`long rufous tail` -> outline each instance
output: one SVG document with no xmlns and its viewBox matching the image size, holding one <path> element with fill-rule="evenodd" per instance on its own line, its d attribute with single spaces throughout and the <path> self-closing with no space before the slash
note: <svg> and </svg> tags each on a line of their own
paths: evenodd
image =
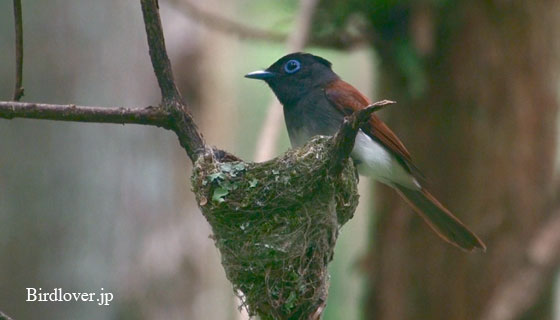
<svg viewBox="0 0 560 320">
<path fill-rule="evenodd" d="M 393 185 L 398 192 L 408 203 L 426 222 L 440 237 L 452 244 L 462 249 L 470 251 L 480 250 L 485 251 L 486 247 L 484 243 L 457 218 L 447 209 L 432 196 L 429 192 L 424 189 L 416 190 L 397 185 Z"/>
</svg>

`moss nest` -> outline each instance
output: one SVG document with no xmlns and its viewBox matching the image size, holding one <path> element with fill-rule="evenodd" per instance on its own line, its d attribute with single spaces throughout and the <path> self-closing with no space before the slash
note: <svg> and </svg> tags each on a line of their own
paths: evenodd
<svg viewBox="0 0 560 320">
<path fill-rule="evenodd" d="M 304 319 L 319 318 L 326 303 L 328 284 L 327 265 L 332 259 L 339 228 L 352 217 L 358 203 L 357 176 L 352 161 L 346 158 L 341 172 L 332 171 L 333 139 L 324 137 L 316 137 L 302 148 L 291 150 L 280 157 L 267 162 L 259 163 L 244 162 L 216 151 L 209 151 L 195 163 L 192 179 L 193 190 L 202 211 L 212 228 L 216 247 L 220 250 L 224 269 L 236 292 L 251 316 L 257 315 L 263 319 Z"/>
</svg>

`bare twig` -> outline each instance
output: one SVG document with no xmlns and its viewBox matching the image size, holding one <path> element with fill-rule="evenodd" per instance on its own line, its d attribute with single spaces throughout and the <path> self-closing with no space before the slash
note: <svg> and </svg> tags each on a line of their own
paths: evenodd
<svg viewBox="0 0 560 320">
<path fill-rule="evenodd" d="M 22 13 L 22 9 L 21 0 L 13 0 L 14 12 L 15 34 L 15 43 L 16 65 L 16 76 L 15 87 L 13 97 L 13 101 L 18 101 L 23 96 L 24 92 L 22 85 L 23 78 L 22 74 L 23 70 L 23 30 Z"/>
<path fill-rule="evenodd" d="M 176 0 L 171 2 L 179 9 L 208 27 L 223 33 L 235 36 L 244 39 L 260 40 L 270 42 L 285 43 L 289 37 L 289 35 L 277 32 L 262 29 L 235 21 L 206 10 L 202 9 L 190 0 Z M 346 32 L 340 32 L 335 34 L 329 34 L 318 37 L 312 37 L 308 43 L 312 46 L 323 47 L 343 50 L 357 47 L 368 42 L 367 37 L 357 34 Z"/>
<path fill-rule="evenodd" d="M 69 105 L 54 105 L 35 103 L 0 102 L 0 118 L 10 119 L 15 118 L 26 118 L 89 122 L 116 123 L 132 123 L 157 126 L 172 130 L 177 134 L 181 145 L 186 151 L 193 163 L 203 153 L 206 147 L 202 137 L 190 113 L 174 83 L 170 62 L 166 52 L 163 34 L 158 9 L 157 0 L 141 0 L 142 9 L 151 59 L 161 92 L 162 98 L 161 106 L 142 108 L 114 108 L 92 107 Z"/>
<path fill-rule="evenodd" d="M 161 108 L 157 107 L 135 108 L 111 107 L 101 107 L 85 106 L 45 104 L 41 103 L 5 102 L 0 102 L 0 118 L 10 119 L 15 118 L 47 119 L 49 120 L 70 121 L 127 124 L 133 124 L 152 125 L 165 128 L 170 129 L 170 113 Z"/>
<path fill-rule="evenodd" d="M 267 115 L 256 145 L 255 154 L 255 161 L 259 162 L 267 160 L 273 157 L 281 126 L 282 118 L 282 108 L 278 100 L 274 98 L 269 104 Z M 311 24 L 318 0 L 300 0 L 300 10 L 297 17 L 296 26 L 287 40 L 286 46 L 289 52 L 301 51 L 304 48 L 309 36 Z"/>
<path fill-rule="evenodd" d="M 171 129 L 178 135 L 180 143 L 185 149 L 190 158 L 193 162 L 204 152 L 205 144 L 201 135 L 195 123 L 174 82 L 170 62 L 166 52 L 164 38 L 159 13 L 158 5 L 156 0 L 141 0 L 142 9 L 152 65 L 160 87 L 162 96 L 162 106 L 167 111 L 171 113 Z"/>
<path fill-rule="evenodd" d="M 160 106 L 134 109 L 126 108 L 44 104 L 40 103 L 0 102 L 0 118 L 26 118 L 71 121 L 113 123 L 132 123 L 158 126 L 175 131 L 190 158 L 198 167 L 198 173 L 206 166 L 213 171 L 217 159 L 230 159 L 239 160 L 221 150 L 207 150 L 204 142 L 174 82 L 170 63 L 166 51 L 158 9 L 157 0 L 141 0 L 142 9 L 152 64 L 161 91 L 162 101 Z M 326 267 L 332 257 L 332 253 L 339 226 L 340 216 L 347 217 L 345 222 L 352 216 L 357 204 L 356 178 L 351 174 L 336 176 L 336 182 L 327 177 L 331 184 L 341 185 L 345 191 L 335 200 L 334 194 L 341 191 L 333 186 L 318 191 L 313 188 L 306 189 L 310 199 L 319 204 L 315 211 L 320 215 L 328 214 L 329 219 L 315 219 L 329 221 L 319 224 L 321 232 L 312 232 L 317 240 L 312 240 L 314 258 L 304 265 L 317 265 L 319 271 L 314 274 L 318 281 L 311 280 L 311 285 L 305 287 L 312 293 L 308 300 L 303 301 L 302 312 L 307 312 L 305 304 L 322 308 L 326 300 L 328 275 Z M 298 197 L 291 197 L 298 207 L 297 211 L 292 211 L 292 216 L 307 222 L 311 208 Z M 376 111 L 376 107 L 361 111 L 349 119 L 349 134 L 355 136 L 359 122 L 366 120 L 360 115 Z M 302 9 L 303 21 L 308 29 L 311 17 L 318 0 L 300 0 L 306 2 L 307 8 Z M 219 216 L 225 209 L 219 203 L 218 207 L 204 213 L 207 218 Z M 291 312 L 294 307 L 284 308 L 283 304 L 276 303 L 272 307 L 280 312 Z M 302 39 L 294 38 L 290 43 L 294 46 L 303 46 L 305 39 L 305 32 Z M 314 245 L 320 241 L 325 243 L 325 252 L 318 252 Z M 292 162 L 284 162 L 285 170 L 293 170 Z M 193 180 L 208 182 L 204 174 Z M 310 157 L 311 161 L 319 161 L 323 166 L 322 157 Z M 300 230 L 300 223 L 286 223 Z M 292 289 L 285 294 L 281 294 L 279 298 L 291 296 Z M 317 174 L 317 181 L 326 181 L 324 176 Z M 264 179 L 258 179 L 259 188 L 263 188 Z M 292 281 L 298 289 L 302 286 L 300 281 Z M 230 220 L 226 222 L 225 228 L 231 231 Z M 301 270 L 296 267 L 286 269 L 292 279 L 290 270 Z M 314 310 L 314 316 L 320 317 L 321 310 Z M 256 202 L 257 210 L 262 211 L 261 202 Z M 287 211 L 295 210 L 296 205 L 289 205 Z M 261 171 L 262 176 L 269 176 L 269 171 Z M 201 182 L 200 186 L 211 187 L 211 184 Z M 201 161 L 195 161 L 203 154 L 207 155 Z M 249 268 L 249 274 L 254 275 L 254 268 Z M 283 261 L 277 268 L 286 268 Z M 249 170 L 247 165 L 238 170 Z M 293 157 L 297 151 L 293 151 L 288 156 Z M 339 208 L 338 200 L 345 204 Z M 267 315 L 268 310 L 263 309 L 262 314 Z M 259 166 L 270 166 L 270 163 L 264 163 Z M 261 273 L 256 279 L 265 278 Z M 266 225 L 266 237 L 270 231 Z M 241 241 L 252 241 L 250 237 Z M 303 252 L 296 246 L 297 253 Z M 0 318 L 6 317 L 0 311 Z M 239 192 L 246 193 L 243 187 Z M 211 199 L 208 194 L 204 199 Z M 294 261 L 301 260 L 296 256 Z M 216 222 L 212 228 L 218 227 Z M 275 181 L 275 175 L 270 181 Z M 263 265 L 258 260 L 257 265 Z M 308 166 L 303 162 L 302 167 Z M 317 185 L 311 182 L 310 186 Z M 256 311 L 261 313 L 257 306 Z M 341 149 L 347 150 L 341 145 Z"/>
<path fill-rule="evenodd" d="M 354 146 L 356 136 L 360 127 L 370 119 L 371 114 L 380 110 L 389 105 L 397 103 L 395 101 L 383 100 L 374 103 L 365 108 L 355 112 L 351 115 L 345 118 L 341 128 L 337 133 L 334 139 L 336 153 L 331 160 L 331 167 L 335 173 L 343 169 L 343 160 L 349 157 Z"/>
<path fill-rule="evenodd" d="M 509 280 L 501 284 L 495 291 L 493 296 L 489 301 L 488 305 L 481 319 L 486 320 L 508 320 L 517 319 L 535 303 L 539 297 L 547 283 L 547 281 L 555 271 L 560 262 L 560 209 L 557 209 L 555 213 L 542 227 L 529 245 L 527 250 L 525 263 L 514 273 Z"/>
</svg>

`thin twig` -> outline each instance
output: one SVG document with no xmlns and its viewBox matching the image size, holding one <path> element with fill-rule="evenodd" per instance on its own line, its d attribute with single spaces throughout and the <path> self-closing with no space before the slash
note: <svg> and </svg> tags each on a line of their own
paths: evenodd
<svg viewBox="0 0 560 320">
<path fill-rule="evenodd" d="M 277 99 L 273 98 L 268 107 L 268 111 L 256 145 L 255 154 L 255 161 L 259 162 L 267 160 L 273 157 L 280 132 L 282 117 L 282 107 Z M 300 0 L 300 8 L 296 22 L 296 26 L 287 40 L 286 46 L 289 52 L 294 52 L 303 50 L 309 37 L 313 16 L 315 12 L 318 0 Z"/>
<path fill-rule="evenodd" d="M 488 305 L 481 319 L 486 320 L 510 320 L 517 319 L 535 303 L 548 283 L 547 279 L 551 278 L 560 263 L 560 209 L 556 209 L 554 214 L 543 226 L 529 244 L 526 254 L 526 258 L 524 263 L 517 271 L 513 273 L 509 280 L 501 284 L 495 291 L 493 297 L 489 300 Z"/>
<path fill-rule="evenodd" d="M 21 0 L 13 0 L 14 12 L 15 34 L 15 45 L 16 67 L 16 76 L 15 87 L 13 97 L 13 101 L 18 101 L 24 94 L 24 88 L 22 87 L 23 75 L 23 30 L 22 13 L 22 9 Z"/>
<path fill-rule="evenodd" d="M 166 51 L 165 44 L 157 0 L 141 0 L 142 9 L 150 55 L 154 72 L 156 75 L 162 96 L 162 104 L 163 108 L 171 113 L 172 121 L 172 125 L 171 129 L 177 134 L 180 142 L 193 162 L 201 155 L 203 154 L 206 147 L 203 139 L 193 119 L 176 86 L 174 81 L 170 62 Z"/>
<path fill-rule="evenodd" d="M 355 112 L 351 115 L 346 117 L 341 127 L 334 138 L 335 147 L 334 149 L 336 153 L 331 159 L 333 172 L 336 174 L 343 168 L 343 160 L 349 157 L 354 147 L 355 139 L 360 127 L 368 121 L 373 113 L 382 109 L 389 105 L 397 103 L 395 101 L 383 100 L 374 103 L 361 110 Z"/>
<path fill-rule="evenodd" d="M 42 119 L 64 121 L 91 122 L 102 123 L 133 124 L 151 125 L 170 129 L 170 113 L 159 107 L 133 108 L 113 107 L 78 106 L 74 105 L 61 105 L 37 103 L 12 102 L 10 101 L 4 102 L 0 101 L 0 118 L 11 119 L 18 118 Z"/>
<path fill-rule="evenodd" d="M 151 61 L 161 90 L 162 100 L 161 106 L 135 109 L 126 108 L 80 107 L 73 105 L 53 105 L 36 103 L 0 102 L 0 118 L 10 119 L 15 118 L 26 118 L 89 122 L 114 123 L 133 123 L 158 126 L 172 130 L 177 134 L 181 145 L 186 151 L 193 163 L 203 153 L 206 147 L 202 137 L 188 109 L 178 91 L 174 82 L 169 59 L 166 52 L 162 28 L 158 9 L 157 0 L 141 0 L 142 9 L 146 31 Z"/>
</svg>

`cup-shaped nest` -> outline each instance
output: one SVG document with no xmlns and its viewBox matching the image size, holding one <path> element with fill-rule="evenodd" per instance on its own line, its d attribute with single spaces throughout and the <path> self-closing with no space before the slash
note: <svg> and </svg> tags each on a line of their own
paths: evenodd
<svg viewBox="0 0 560 320">
<path fill-rule="evenodd" d="M 303 147 L 289 151 L 277 158 L 263 163 L 248 163 L 210 150 L 196 162 L 193 171 L 192 184 L 199 206 L 212 228 L 216 246 L 221 252 L 223 266 L 227 276 L 251 316 L 258 315 L 263 319 L 310 319 L 320 317 L 327 298 L 328 278 L 327 265 L 332 259 L 339 228 L 352 217 L 358 203 L 357 176 L 352 160 L 346 158 L 333 170 L 333 154 L 337 152 L 333 138 L 316 137 Z"/>
</svg>

